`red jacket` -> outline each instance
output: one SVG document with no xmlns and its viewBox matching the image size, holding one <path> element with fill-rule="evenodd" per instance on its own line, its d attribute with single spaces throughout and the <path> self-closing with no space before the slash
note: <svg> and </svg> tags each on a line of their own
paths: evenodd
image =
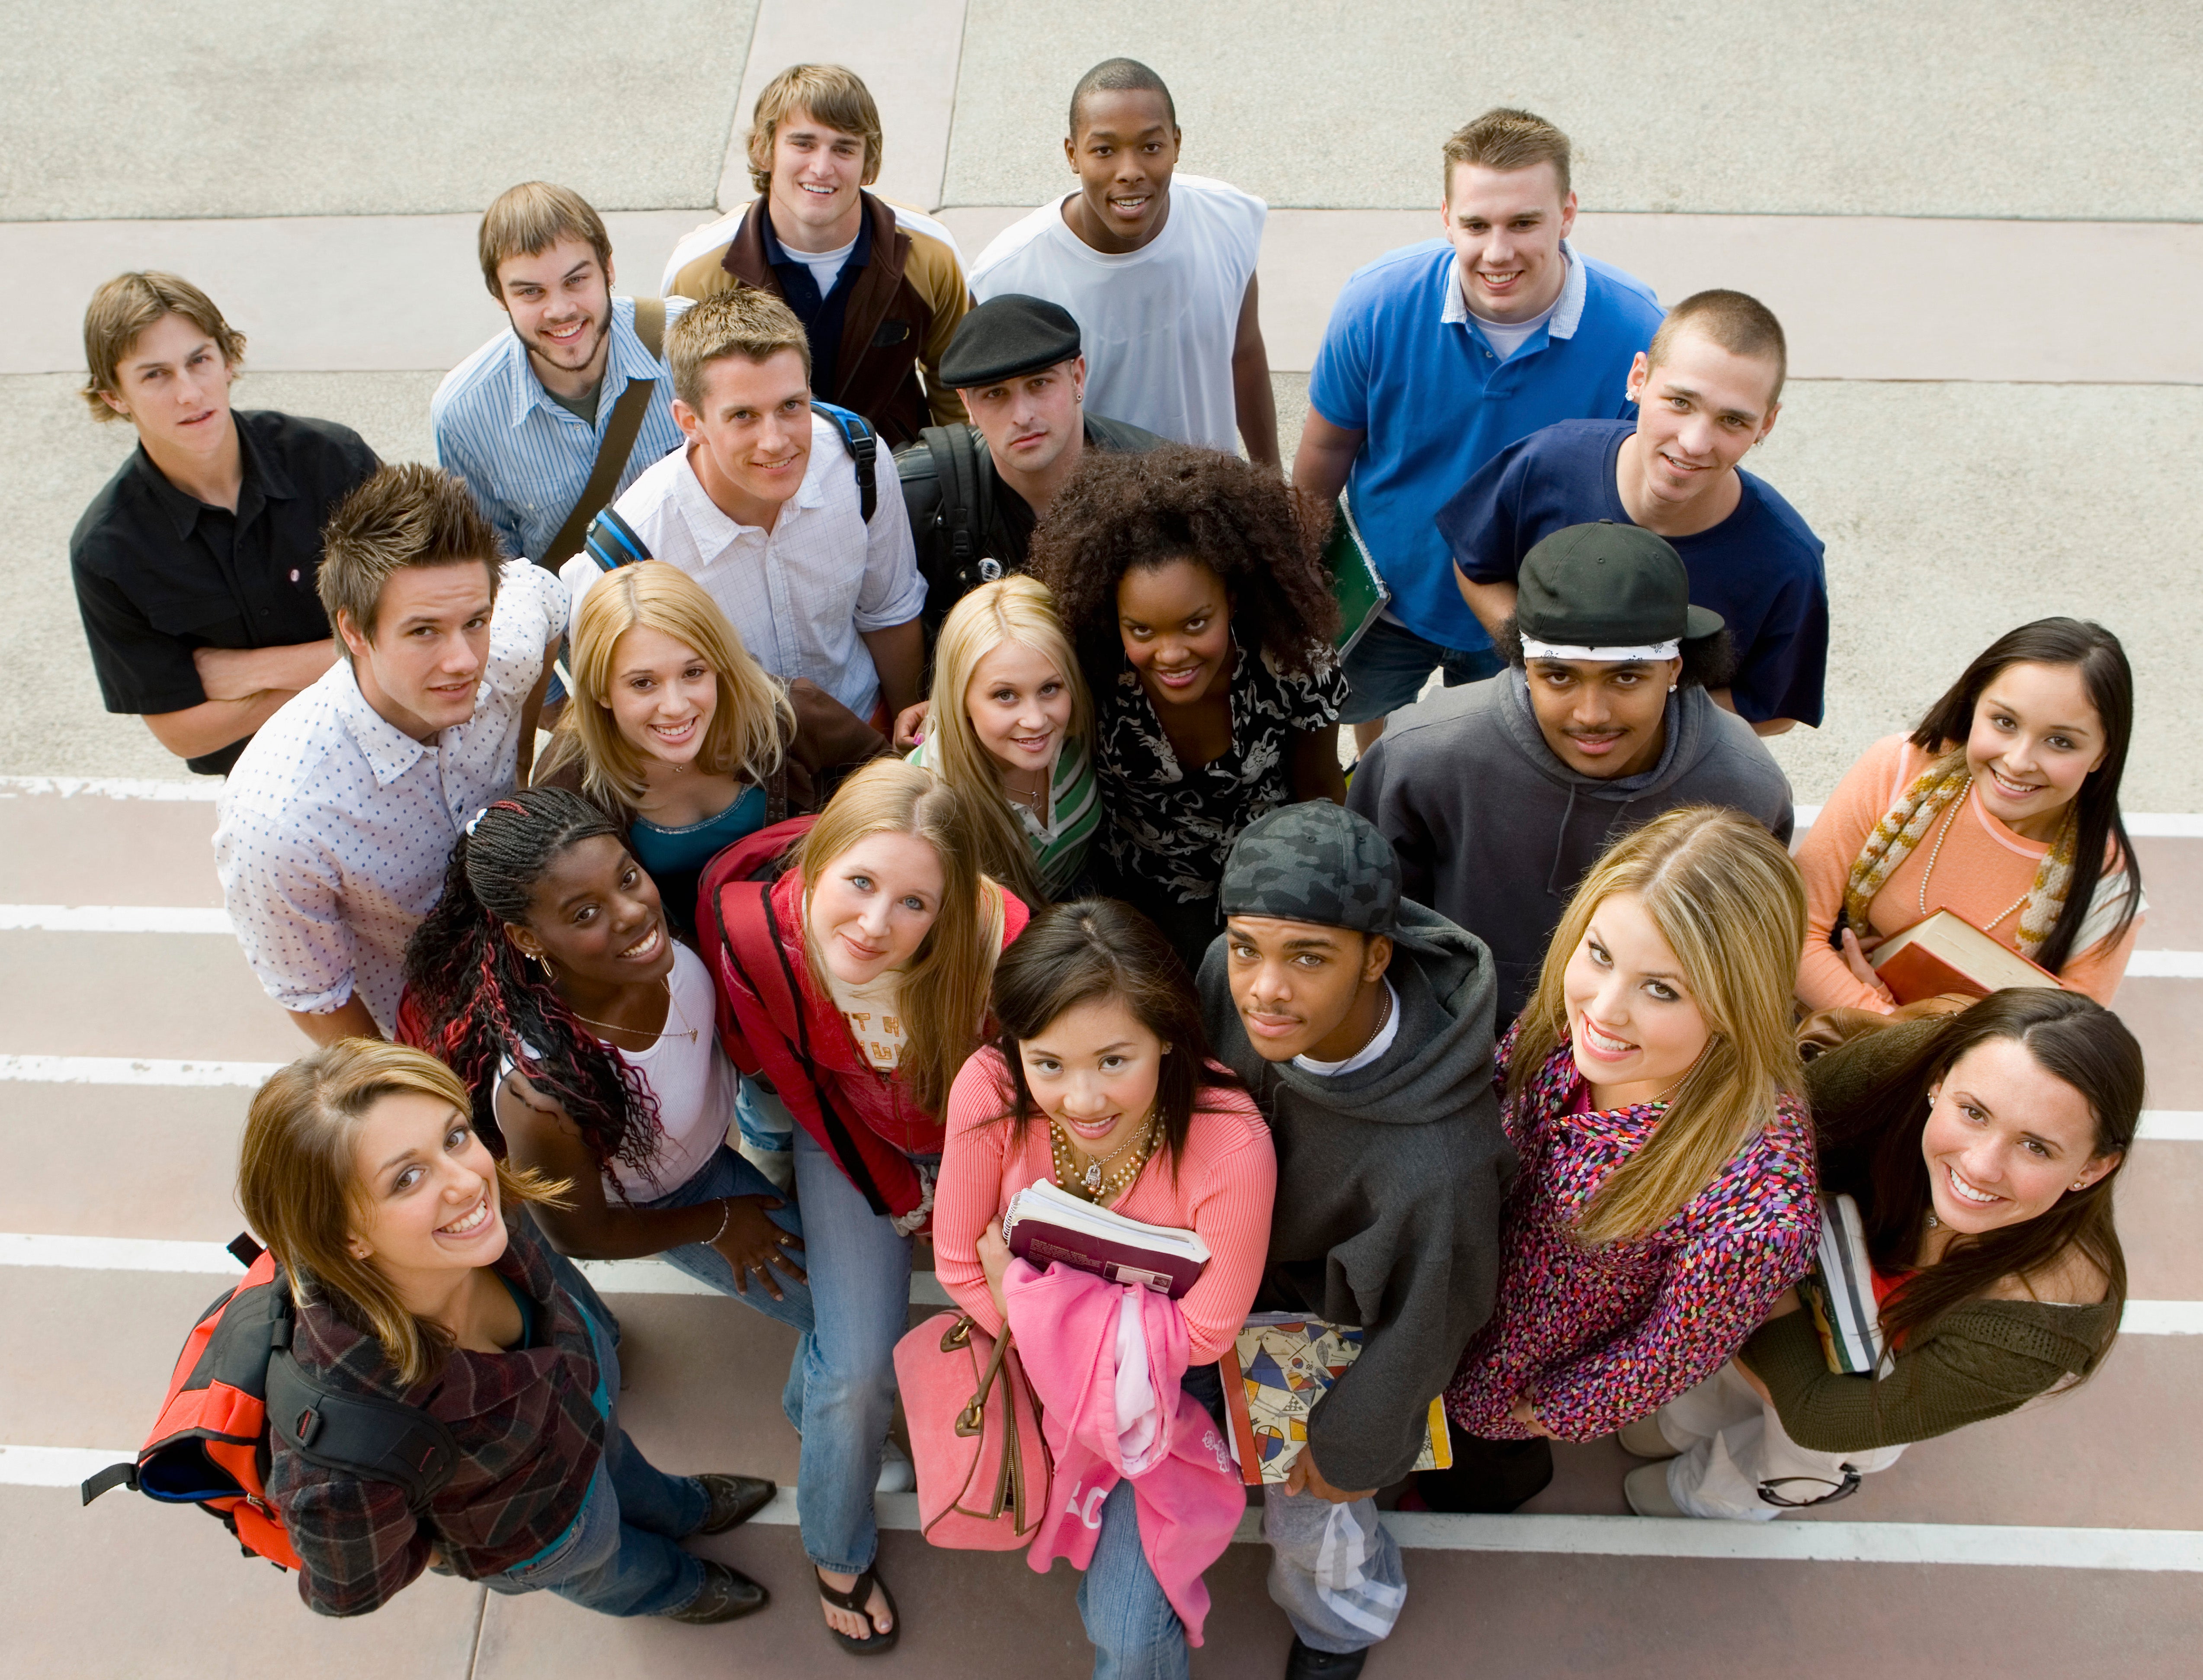
<svg viewBox="0 0 2203 1680">
<path fill-rule="evenodd" d="M 716 904 L 700 905 L 700 929 L 716 979 L 719 1002 L 718 1032 L 729 1058 L 744 1074 L 769 1080 L 790 1113 L 883 1216 L 901 1217 L 920 1205 L 923 1188 L 910 1155 L 941 1153 L 946 1135 L 942 1118 L 917 1108 L 901 1080 L 872 1068 L 836 1006 L 812 978 L 805 951 L 803 888 L 800 870 L 790 868 L 771 884 L 739 880 L 725 883 Z M 1031 914 L 1014 894 L 1003 891 L 1003 945 L 1022 932 Z"/>
</svg>

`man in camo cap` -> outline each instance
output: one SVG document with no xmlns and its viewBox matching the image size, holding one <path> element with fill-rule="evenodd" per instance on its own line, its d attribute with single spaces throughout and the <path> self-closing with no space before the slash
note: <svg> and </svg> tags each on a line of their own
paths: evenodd
<svg viewBox="0 0 2203 1680">
<path fill-rule="evenodd" d="M 1220 889 L 1226 929 L 1209 949 L 1198 982 L 1214 1050 L 1253 1091 L 1271 1120 L 1279 1168 L 1261 1309 L 1307 1313 L 1363 1329 L 1362 1353 L 1310 1413 L 1307 1440 L 1285 1482 L 1266 1494 L 1265 1537 L 1274 1548 L 1270 1590 L 1295 1627 L 1288 1680 L 1350 1680 L 1397 1618 L 1406 1593 L 1397 1546 L 1379 1523 L 1373 1494 L 1410 1473 L 1427 1440 L 1432 1405 L 1493 1304 L 1501 1203 L 1516 1161 L 1500 1127 L 1492 1088 L 1494 966 L 1479 939 L 1403 896 L 1393 849 L 1369 821 L 1325 801 L 1276 810 L 1244 830 L 1231 852 Z"/>
</svg>

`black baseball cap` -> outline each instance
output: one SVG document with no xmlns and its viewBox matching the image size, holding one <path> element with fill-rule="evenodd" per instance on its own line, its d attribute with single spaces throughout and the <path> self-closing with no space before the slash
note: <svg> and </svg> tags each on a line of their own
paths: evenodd
<svg viewBox="0 0 2203 1680">
<path fill-rule="evenodd" d="M 1022 293 L 1001 293 L 980 304 L 963 316 L 940 363 L 941 377 L 953 389 L 972 388 L 1055 365 L 1077 357 L 1081 352 L 1081 332 L 1076 318 L 1057 304 Z"/>
<path fill-rule="evenodd" d="M 1568 526 L 1540 540 L 1524 558 L 1518 576 L 1517 630 L 1524 638 L 1565 647 L 1624 648 L 1710 636 L 1724 628 L 1722 616 L 1691 603 L 1688 571 L 1676 550 L 1663 537 L 1639 526 L 1606 521 Z"/>
</svg>

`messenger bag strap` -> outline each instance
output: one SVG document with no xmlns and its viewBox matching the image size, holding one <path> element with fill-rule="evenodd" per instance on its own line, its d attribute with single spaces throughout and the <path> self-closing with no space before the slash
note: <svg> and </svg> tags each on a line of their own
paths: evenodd
<svg viewBox="0 0 2203 1680">
<path fill-rule="evenodd" d="M 547 553 L 534 557 L 539 564 L 553 571 L 581 550 L 591 522 L 611 502 L 621 475 L 631 454 L 657 387 L 656 380 L 631 380 L 622 392 L 601 440 L 582 494 L 552 540 Z M 635 299 L 636 334 L 654 358 L 661 358 L 665 308 L 663 299 Z"/>
</svg>

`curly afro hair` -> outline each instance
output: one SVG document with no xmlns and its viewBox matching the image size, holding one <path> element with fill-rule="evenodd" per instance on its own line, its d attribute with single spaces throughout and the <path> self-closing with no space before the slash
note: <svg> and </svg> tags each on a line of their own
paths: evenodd
<svg viewBox="0 0 2203 1680">
<path fill-rule="evenodd" d="M 1234 628 L 1250 653 L 1267 653 L 1278 666 L 1299 675 L 1313 674 L 1328 651 L 1339 613 L 1320 553 L 1323 510 L 1312 510 L 1279 478 L 1238 458 L 1175 443 L 1141 453 L 1088 452 L 1034 532 L 1031 570 L 1054 592 L 1059 613 L 1085 657 L 1096 658 L 1118 647 L 1116 588 L 1126 572 L 1192 559 L 1213 570 L 1232 594 Z"/>
</svg>

